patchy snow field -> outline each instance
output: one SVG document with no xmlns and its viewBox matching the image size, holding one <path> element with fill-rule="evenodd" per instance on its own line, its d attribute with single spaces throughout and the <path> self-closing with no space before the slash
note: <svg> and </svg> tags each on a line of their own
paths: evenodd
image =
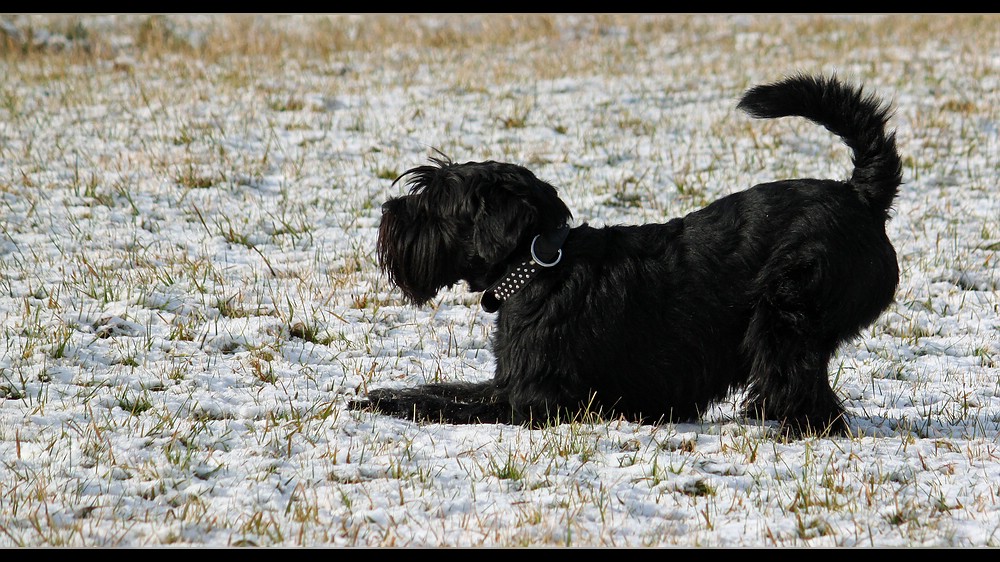
<svg viewBox="0 0 1000 562">
<path fill-rule="evenodd" d="M 7 16 L 0 21 L 0 546 L 643 547 L 795 547 L 1000 546 L 1000 16 L 310 16 Z M 459 161 L 493 159 L 521 162 L 558 187 L 578 221 L 597 225 L 662 221 L 761 181 L 799 176 L 846 178 L 851 170 L 849 151 L 827 131 L 801 119 L 754 121 L 734 109 L 744 88 L 798 71 L 836 73 L 892 100 L 905 180 L 889 229 L 903 272 L 896 302 L 857 342 L 841 349 L 830 372 L 857 436 L 784 441 L 771 428 L 730 419 L 738 395 L 698 424 L 567 423 L 545 428 L 425 425 L 345 409 L 345 401 L 369 388 L 491 376 L 491 318 L 462 286 L 445 291 L 430 308 L 407 308 L 378 271 L 373 248 L 382 200 L 402 192 L 391 180 L 440 150 Z"/>
</svg>

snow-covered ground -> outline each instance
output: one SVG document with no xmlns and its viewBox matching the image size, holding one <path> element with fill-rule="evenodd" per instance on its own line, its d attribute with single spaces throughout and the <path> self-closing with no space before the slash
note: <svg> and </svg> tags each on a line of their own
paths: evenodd
<svg viewBox="0 0 1000 562">
<path fill-rule="evenodd" d="M 1000 157 L 1000 17 L 994 16 L 363 16 L 9 16 L 0 20 L 0 216 L 0 545 L 5 546 L 774 546 L 1000 546 Z M 345 409 L 346 400 L 373 387 L 489 378 L 491 318 L 462 286 L 446 291 L 428 308 L 407 307 L 378 271 L 373 249 L 381 202 L 402 191 L 391 179 L 441 150 L 457 161 L 495 159 L 522 163 L 559 188 L 578 221 L 597 225 L 662 221 L 760 181 L 799 176 L 846 178 L 851 167 L 848 150 L 826 131 L 802 120 L 753 121 L 734 109 L 744 88 L 798 71 L 836 73 L 892 100 L 905 179 L 889 229 L 903 273 L 895 304 L 856 342 L 840 350 L 830 374 L 858 436 L 785 441 L 764 427 L 729 419 L 738 395 L 698 424 L 569 423 L 545 428 L 426 425 Z"/>
</svg>

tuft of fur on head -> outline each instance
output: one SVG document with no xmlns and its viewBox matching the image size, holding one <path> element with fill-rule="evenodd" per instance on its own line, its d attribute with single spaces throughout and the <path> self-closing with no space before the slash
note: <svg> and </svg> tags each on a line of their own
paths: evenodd
<svg viewBox="0 0 1000 562">
<path fill-rule="evenodd" d="M 446 157 L 430 159 L 431 164 L 410 168 L 393 182 L 404 181 L 409 188 L 408 194 L 390 199 L 383 204 L 377 243 L 377 256 L 382 270 L 412 304 L 423 305 L 442 289 L 464 279 L 472 291 L 482 291 L 501 274 L 513 254 L 526 249 L 536 234 L 565 225 L 572 217 L 568 207 L 559 199 L 556 189 L 522 166 L 492 161 L 455 163 Z"/>
</svg>

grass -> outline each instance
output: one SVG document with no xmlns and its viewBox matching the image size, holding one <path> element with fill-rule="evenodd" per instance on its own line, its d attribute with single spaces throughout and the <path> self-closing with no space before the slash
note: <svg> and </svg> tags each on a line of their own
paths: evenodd
<svg viewBox="0 0 1000 562">
<path fill-rule="evenodd" d="M 996 76 L 1000 37 L 994 16 L 633 16 L 627 15 L 345 16 L 6 15 L 0 45 L 0 362 L 0 546 L 683 546 L 688 547 L 999 546 L 1000 400 L 997 201 Z M 373 387 L 490 376 L 490 319 L 461 287 L 445 290 L 427 308 L 408 307 L 378 271 L 374 249 L 380 204 L 405 188 L 391 181 L 438 149 L 457 160 L 511 158 L 558 186 L 579 223 L 637 223 L 677 216 L 752 183 L 793 175 L 844 177 L 850 166 L 848 151 L 825 131 L 798 120 L 751 121 L 731 107 L 742 88 L 799 69 L 839 72 L 893 98 L 906 179 L 890 230 L 903 274 L 895 305 L 840 353 L 832 377 L 859 427 L 856 438 L 786 440 L 773 430 L 726 419 L 735 406 L 726 402 L 703 423 L 638 425 L 592 416 L 538 428 L 421 426 L 346 410 L 344 400 Z"/>
</svg>

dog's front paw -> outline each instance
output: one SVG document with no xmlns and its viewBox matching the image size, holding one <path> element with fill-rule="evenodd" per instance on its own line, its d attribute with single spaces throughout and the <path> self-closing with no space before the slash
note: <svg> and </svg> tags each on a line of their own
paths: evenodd
<svg viewBox="0 0 1000 562">
<path fill-rule="evenodd" d="M 348 402 L 348 408 L 354 410 L 359 410 L 377 412 L 392 415 L 408 414 L 412 413 L 412 400 L 405 400 L 404 392 L 388 389 L 376 389 L 368 392 L 367 398 L 359 398 L 353 399 Z"/>
<path fill-rule="evenodd" d="M 347 401 L 347 408 L 350 410 L 372 410 L 372 405 L 370 401 L 366 399 L 360 398 L 355 398 Z"/>
</svg>

